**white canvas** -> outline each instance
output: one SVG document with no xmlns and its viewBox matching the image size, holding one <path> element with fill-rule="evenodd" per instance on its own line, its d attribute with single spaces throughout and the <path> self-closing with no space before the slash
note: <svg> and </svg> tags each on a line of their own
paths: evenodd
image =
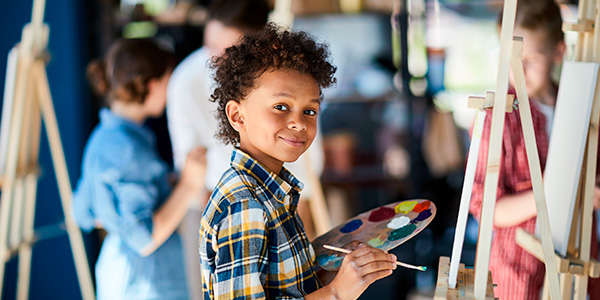
<svg viewBox="0 0 600 300">
<path fill-rule="evenodd" d="M 597 63 L 565 62 L 562 70 L 550 141 L 547 161 L 544 176 L 544 187 L 548 209 L 551 231 L 555 250 L 562 255 L 566 255 L 572 219 L 580 177 L 590 119 L 590 114 L 594 96 L 599 66 Z M 539 226 L 535 232 L 539 232 Z"/>
</svg>

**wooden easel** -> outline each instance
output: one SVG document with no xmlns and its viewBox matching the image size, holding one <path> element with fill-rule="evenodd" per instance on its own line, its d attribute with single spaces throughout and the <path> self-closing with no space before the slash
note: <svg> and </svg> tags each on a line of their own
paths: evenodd
<svg viewBox="0 0 600 300">
<path fill-rule="evenodd" d="M 458 267 L 461 255 L 469 206 L 480 137 L 483 124 L 483 113 L 479 111 L 475 126 L 473 136 L 476 142 L 471 145 L 459 211 L 452 258 L 448 267 L 448 258 L 441 256 L 435 299 L 493 299 L 493 284 L 490 279 L 489 264 L 491 248 L 492 228 L 499 174 L 499 169 L 505 114 L 512 104 L 512 99 L 507 97 L 509 69 L 512 69 L 515 80 L 519 111 L 522 124 L 533 188 L 542 239 L 541 255 L 545 258 L 546 270 L 546 277 L 549 282 L 550 292 L 552 299 L 560 299 L 558 274 L 555 265 L 554 249 L 550 232 L 550 228 L 542 181 L 542 177 L 530 108 L 526 90 L 522 59 L 522 38 L 513 36 L 517 0 L 505 0 L 504 5 L 501 33 L 498 74 L 495 93 L 487 93 L 485 97 L 469 97 L 469 107 L 493 110 L 486 172 L 475 267 L 473 277 L 463 268 L 461 273 Z M 459 276 L 462 280 L 457 282 Z"/>
<path fill-rule="evenodd" d="M 600 263 L 590 258 L 590 249 L 592 234 L 593 197 L 596 174 L 596 164 L 598 148 L 598 130 L 600 114 L 600 85 L 596 82 L 595 90 L 590 119 L 586 150 L 580 181 L 579 194 L 577 198 L 570 231 L 566 257 L 557 254 L 555 258 L 558 262 L 557 269 L 561 276 L 560 284 L 562 297 L 566 299 L 586 299 L 588 281 L 589 277 L 596 278 L 600 277 Z M 600 24 L 600 0 L 579 0 L 577 23 L 563 23 L 563 30 L 579 32 L 574 55 L 574 61 L 600 63 L 600 30 L 595 30 L 595 24 Z M 543 261 L 539 254 L 539 241 L 528 233 L 520 230 L 515 238 L 518 244 L 539 259 Z M 548 290 L 549 284 L 546 280 L 542 299 L 549 299 Z M 575 283 L 573 291 L 573 278 L 575 278 Z"/>
<path fill-rule="evenodd" d="M 11 101 L 12 105 L 9 136 L 6 148 L 5 167 L 2 171 L 2 190 L 0 204 L 0 258 L 2 263 L 0 269 L 0 292 L 2 288 L 6 263 L 14 253 L 19 256 L 17 291 L 17 299 L 28 299 L 32 251 L 32 246 L 37 239 L 34 235 L 34 222 L 38 173 L 39 148 L 42 117 L 46 128 L 64 214 L 66 227 L 74 257 L 76 270 L 83 299 L 95 299 L 94 292 L 86 254 L 81 234 L 70 212 L 72 192 L 45 68 L 47 56 L 45 51 L 48 43 L 49 29 L 43 22 L 45 0 L 34 0 L 32 16 L 32 21 L 24 27 L 21 41 L 16 48 L 16 67 L 14 71 L 15 85 L 7 88 L 14 89 L 14 94 L 4 101 Z"/>
</svg>

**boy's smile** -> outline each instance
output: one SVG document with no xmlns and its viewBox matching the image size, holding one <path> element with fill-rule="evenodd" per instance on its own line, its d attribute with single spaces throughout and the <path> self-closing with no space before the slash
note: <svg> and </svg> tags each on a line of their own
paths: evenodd
<svg viewBox="0 0 600 300">
<path fill-rule="evenodd" d="M 263 73 L 256 81 L 254 87 L 242 102 L 229 101 L 226 109 L 229 120 L 232 126 L 240 134 L 240 149 L 247 153 L 271 171 L 278 174 L 284 162 L 293 162 L 309 148 L 317 132 L 317 115 L 320 103 L 320 90 L 318 84 L 311 75 L 301 73 L 295 70 L 282 69 Z"/>
</svg>

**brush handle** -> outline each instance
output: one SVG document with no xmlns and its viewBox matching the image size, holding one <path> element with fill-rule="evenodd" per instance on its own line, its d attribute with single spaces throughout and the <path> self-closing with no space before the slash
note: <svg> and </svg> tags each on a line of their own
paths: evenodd
<svg viewBox="0 0 600 300">
<path fill-rule="evenodd" d="M 400 266 L 421 271 L 424 271 L 428 268 L 424 266 L 416 266 L 409 264 L 397 261 L 395 263 L 399 266 Z M 328 245 L 323 245 L 324 248 L 330 250 L 341 252 L 347 254 L 353 252 L 347 249 L 337 247 Z"/>
</svg>

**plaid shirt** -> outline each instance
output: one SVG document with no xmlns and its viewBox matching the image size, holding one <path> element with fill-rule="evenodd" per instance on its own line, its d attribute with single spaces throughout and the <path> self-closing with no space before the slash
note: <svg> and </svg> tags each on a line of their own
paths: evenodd
<svg viewBox="0 0 600 300">
<path fill-rule="evenodd" d="M 296 211 L 302 184 L 283 167 L 278 176 L 268 171 L 256 161 L 239 149 L 234 149 L 232 156 L 231 167 L 223 175 L 212 195 L 201 221 L 199 246 L 204 299 L 288 299 L 301 298 L 321 287 L 313 268 L 314 252 L 307 237 L 302 223 Z"/>
</svg>

